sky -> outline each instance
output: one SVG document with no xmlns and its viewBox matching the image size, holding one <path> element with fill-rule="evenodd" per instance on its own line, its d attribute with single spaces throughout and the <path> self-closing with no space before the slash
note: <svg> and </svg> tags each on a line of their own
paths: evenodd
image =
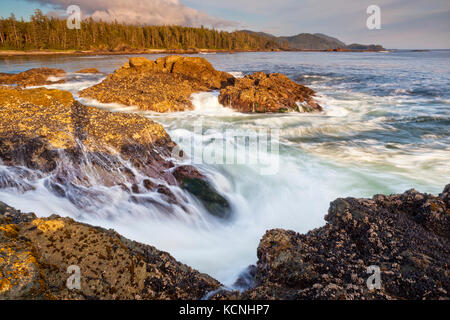
<svg viewBox="0 0 450 320">
<path fill-rule="evenodd" d="M 83 17 L 91 16 L 96 19 L 125 21 L 131 23 L 158 24 L 172 24 L 192 26 L 202 25 L 227 30 L 248 29 L 286 36 L 302 33 L 323 33 L 337 38 L 346 43 L 380 44 L 387 48 L 410 49 L 435 49 L 450 48 L 450 0 L 445 0 L 0 0 L 0 16 L 8 17 L 12 11 L 17 18 L 27 19 L 37 7 L 49 15 L 61 15 L 69 5 L 77 5 L 81 8 Z M 366 11 L 370 5 L 378 5 L 381 11 L 381 29 L 369 30 L 366 24 L 369 15 Z"/>
</svg>

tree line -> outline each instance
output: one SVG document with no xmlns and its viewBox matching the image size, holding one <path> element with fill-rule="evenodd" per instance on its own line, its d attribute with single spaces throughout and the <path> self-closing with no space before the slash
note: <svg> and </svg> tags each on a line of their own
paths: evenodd
<svg viewBox="0 0 450 320">
<path fill-rule="evenodd" d="M 71 29 L 67 28 L 66 20 L 46 16 L 38 8 L 28 21 L 17 20 L 13 14 L 8 18 L 0 18 L 0 49 L 29 50 L 119 50 L 128 48 L 147 49 L 207 49 L 230 50 L 263 50 L 279 48 L 277 43 L 273 40 L 239 31 L 231 32 L 220 31 L 213 29 L 176 26 L 142 26 L 113 22 L 97 21 L 90 18 L 81 21 L 81 29 Z"/>
</svg>

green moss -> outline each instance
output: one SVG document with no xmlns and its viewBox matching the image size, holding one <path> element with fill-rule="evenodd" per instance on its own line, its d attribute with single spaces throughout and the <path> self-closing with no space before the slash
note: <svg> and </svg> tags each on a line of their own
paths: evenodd
<svg viewBox="0 0 450 320">
<path fill-rule="evenodd" d="M 181 187 L 189 192 L 199 199 L 206 209 L 213 215 L 220 218 L 224 218 L 229 216 L 231 210 L 229 202 L 214 189 L 208 182 L 198 178 L 184 178 Z"/>
</svg>

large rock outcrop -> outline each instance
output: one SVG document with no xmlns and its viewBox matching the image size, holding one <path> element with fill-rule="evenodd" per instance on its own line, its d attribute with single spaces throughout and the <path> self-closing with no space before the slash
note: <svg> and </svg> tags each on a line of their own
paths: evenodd
<svg viewBox="0 0 450 320">
<path fill-rule="evenodd" d="M 75 72 L 78 73 L 83 73 L 94 74 L 99 73 L 99 70 L 96 68 L 84 68 L 86 69 L 82 69 Z"/>
<path fill-rule="evenodd" d="M 164 299 L 201 299 L 210 291 L 217 289 L 222 285 L 209 276 L 200 273 L 177 261 L 167 253 L 160 251 L 153 247 L 126 239 L 113 231 L 78 223 L 71 219 L 54 216 L 47 218 L 38 218 L 33 214 L 23 214 L 0 202 L 0 299 Z M 68 266 L 77 266 L 80 272 L 80 289 L 67 285 L 67 280 L 75 270 Z"/>
<path fill-rule="evenodd" d="M 95 186 L 116 187 L 135 195 L 130 198 L 134 202 L 145 203 L 154 203 L 151 197 L 142 196 L 143 193 L 156 192 L 169 203 L 177 203 L 177 199 L 167 186 L 178 185 L 182 187 L 189 181 L 199 179 L 209 186 L 211 206 L 217 209 L 210 213 L 224 217 L 230 209 L 227 201 L 214 190 L 199 171 L 191 166 L 175 167 L 174 163 L 168 160 L 176 145 L 170 138 L 162 126 L 145 117 L 133 114 L 115 113 L 83 105 L 76 101 L 69 92 L 41 88 L 25 90 L 14 88 L 0 88 L 0 161 L 10 169 L 11 174 L 0 175 L 0 187 L 13 187 L 23 192 L 34 188 L 28 181 L 48 177 L 46 184 L 47 188 L 59 196 L 66 197 L 78 207 L 85 207 L 88 199 L 102 198 L 98 191 L 88 189 Z M 202 200 L 204 196 L 186 187 L 188 191 Z"/>
<path fill-rule="evenodd" d="M 175 56 L 169 56 L 153 61 L 141 57 L 132 58 L 123 66 L 107 77 L 102 83 L 86 89 L 79 94 L 83 97 L 95 99 L 104 103 L 119 103 L 131 106 L 137 106 L 141 109 L 159 112 L 181 111 L 193 108 L 190 97 L 193 93 L 223 88 L 234 81 L 234 77 L 228 73 L 217 71 L 205 58 L 199 58 Z"/>
<path fill-rule="evenodd" d="M 238 111 L 247 113 L 284 112 L 296 111 L 297 112 L 304 112 L 321 111 L 322 109 L 313 99 L 314 91 L 311 89 L 294 82 L 284 75 L 276 73 L 268 74 L 262 72 L 258 72 L 251 75 L 235 80 L 234 84 L 222 89 L 219 98 L 219 102 L 223 105 Z"/>
<path fill-rule="evenodd" d="M 16 74 L 0 73 L 0 85 L 16 85 L 20 87 L 40 86 L 53 84 L 60 83 L 64 83 L 65 79 L 60 79 L 65 76 L 66 72 L 62 69 L 44 68 L 35 68 Z"/>
<path fill-rule="evenodd" d="M 450 185 L 448 185 L 439 197 L 411 190 L 399 195 L 386 196 L 378 194 L 371 199 L 338 199 L 332 202 L 328 214 L 325 218 L 328 223 L 324 226 L 303 235 L 295 232 L 278 229 L 268 231 L 263 237 L 257 250 L 258 260 L 254 280 L 254 286 L 241 294 L 235 293 L 218 294 L 215 298 L 264 299 L 450 299 L 450 208 L 449 203 Z M 368 266 L 378 266 L 380 270 L 381 288 L 369 290 L 366 281 L 374 272 L 367 273 Z"/>
</svg>

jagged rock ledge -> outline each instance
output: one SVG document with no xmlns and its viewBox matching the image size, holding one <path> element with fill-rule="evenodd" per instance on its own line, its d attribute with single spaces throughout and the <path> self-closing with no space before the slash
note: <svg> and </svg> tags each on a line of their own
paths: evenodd
<svg viewBox="0 0 450 320">
<path fill-rule="evenodd" d="M 284 75 L 275 73 L 267 74 L 260 72 L 238 79 L 227 73 L 215 70 L 211 64 L 204 58 L 199 58 L 175 56 L 169 56 L 152 61 L 145 58 L 132 58 L 123 66 L 117 70 L 101 83 L 81 91 L 80 96 L 87 98 L 92 98 L 104 103 L 119 103 L 130 106 L 137 106 L 141 109 L 162 112 L 184 111 L 192 109 L 191 95 L 198 92 L 216 90 L 221 90 L 219 100 L 224 105 L 237 111 L 246 113 L 285 112 L 307 112 L 322 111 L 322 107 L 314 100 L 315 91 L 294 82 Z"/>
<path fill-rule="evenodd" d="M 130 106 L 137 106 L 141 109 L 162 112 L 182 111 L 192 109 L 191 95 L 197 92 L 208 91 L 222 88 L 233 81 L 234 77 L 228 73 L 217 71 L 205 58 L 199 58 L 176 56 L 169 56 L 152 61 L 142 57 L 130 58 L 129 62 L 111 74 L 101 83 L 81 91 L 80 96 L 95 99 L 104 103 L 114 102 Z"/>
<path fill-rule="evenodd" d="M 230 206 L 226 199 L 217 193 L 205 177 L 193 166 L 177 166 L 169 159 L 176 146 L 162 126 L 145 117 L 134 114 L 115 113 L 83 105 L 76 101 L 69 92 L 42 88 L 24 90 L 17 88 L 0 88 L 0 160 L 13 174 L 0 175 L 0 188 L 12 187 L 23 193 L 34 188 L 28 181 L 45 178 L 46 187 L 57 196 L 65 197 L 80 209 L 85 207 L 88 199 L 102 199 L 102 194 L 90 187 L 101 186 L 109 188 L 119 188 L 129 193 L 131 201 L 143 204 L 166 205 L 166 212 L 170 212 L 172 204 L 180 205 L 178 199 L 168 187 L 178 185 L 197 197 L 213 215 L 226 217 L 230 211 Z M 150 192 L 155 192 L 166 201 L 162 204 L 145 195 Z M 193 189 L 192 185 L 200 186 Z"/>
<path fill-rule="evenodd" d="M 145 245 L 126 239 L 113 231 L 76 222 L 72 219 L 55 216 L 47 218 L 38 218 L 32 213 L 24 214 L 0 202 L 0 299 L 56 299 L 60 300 L 73 299 L 139 299 L 201 299 L 208 292 L 220 288 L 221 284 L 212 278 L 193 269 L 175 260 L 170 254 L 158 250 L 151 246 Z M 68 288 L 67 283 L 69 266 L 77 266 L 80 271 L 80 289 Z"/>
</svg>

